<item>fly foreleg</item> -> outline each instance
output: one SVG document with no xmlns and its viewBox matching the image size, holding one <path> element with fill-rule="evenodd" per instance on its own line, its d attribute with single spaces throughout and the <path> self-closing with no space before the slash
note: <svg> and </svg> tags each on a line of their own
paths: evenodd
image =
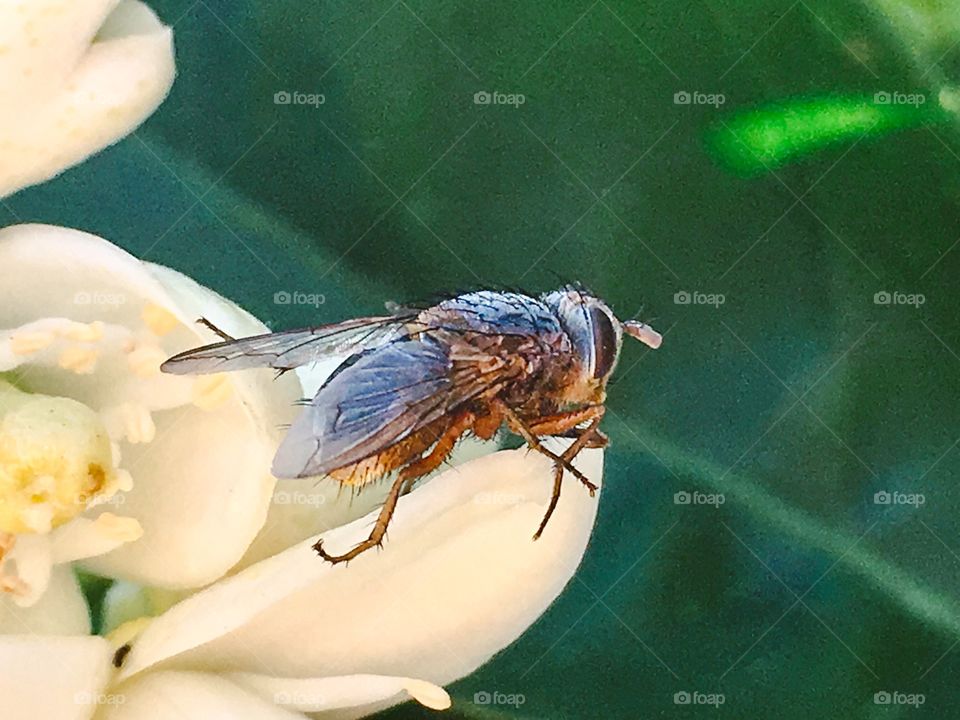
<svg viewBox="0 0 960 720">
<path fill-rule="evenodd" d="M 592 440 L 605 409 L 601 406 L 594 406 L 585 410 L 572 412 L 562 421 L 556 416 L 549 418 L 549 428 L 557 431 L 570 429 L 592 417 L 589 426 L 583 430 L 574 442 L 562 454 L 558 455 L 547 448 L 542 444 L 533 429 L 538 426 L 542 430 L 546 425 L 542 421 L 533 426 L 529 426 L 509 408 L 503 407 L 502 412 L 511 430 L 521 436 L 530 447 L 550 458 L 554 461 L 554 486 L 545 514 L 533 538 L 539 539 L 558 503 L 562 486 L 563 471 L 567 470 L 587 488 L 593 497 L 598 487 L 572 465 L 572 461 Z"/>
</svg>

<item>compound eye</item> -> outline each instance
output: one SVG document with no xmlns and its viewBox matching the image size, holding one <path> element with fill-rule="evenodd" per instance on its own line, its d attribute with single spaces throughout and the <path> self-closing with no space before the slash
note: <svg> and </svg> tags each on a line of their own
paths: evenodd
<svg viewBox="0 0 960 720">
<path fill-rule="evenodd" d="M 619 350 L 619 334 L 607 312 L 597 307 L 590 308 L 591 324 L 593 329 L 594 365 L 593 377 L 597 379 L 603 378 L 610 374 L 616 362 Z"/>
</svg>

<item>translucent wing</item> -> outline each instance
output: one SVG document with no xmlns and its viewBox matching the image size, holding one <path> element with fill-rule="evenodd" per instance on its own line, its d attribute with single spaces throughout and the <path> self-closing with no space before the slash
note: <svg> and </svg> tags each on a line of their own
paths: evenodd
<svg viewBox="0 0 960 720">
<path fill-rule="evenodd" d="M 364 353 L 336 373 L 319 391 L 311 403 L 289 429 L 274 459 L 273 474 L 278 477 L 300 477 L 322 474 L 353 464 L 378 453 L 445 415 L 467 400 L 493 388 L 506 377 L 505 366 L 497 364 L 488 365 L 451 359 L 449 347 L 428 339 L 401 341 Z"/>
<path fill-rule="evenodd" d="M 162 371 L 174 374 L 203 374 L 262 367 L 270 367 L 280 370 L 288 370 L 312 363 L 324 355 L 351 354 L 388 343 L 409 335 L 405 325 L 417 316 L 412 313 L 402 315 L 362 318 L 324 326 L 278 332 L 221 342 L 186 351 L 171 357 L 160 366 Z"/>
</svg>

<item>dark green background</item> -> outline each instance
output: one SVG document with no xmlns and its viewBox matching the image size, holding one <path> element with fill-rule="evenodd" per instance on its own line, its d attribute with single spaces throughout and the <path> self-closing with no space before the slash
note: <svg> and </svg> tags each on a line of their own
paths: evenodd
<svg viewBox="0 0 960 720">
<path fill-rule="evenodd" d="M 538 292 L 578 278 L 628 317 L 639 310 L 668 336 L 657 353 L 629 344 L 610 394 L 608 470 L 597 529 L 582 568 L 558 602 L 525 636 L 474 675 L 454 685 L 454 717 L 619 718 L 715 716 L 773 718 L 959 717 L 960 632 L 958 507 L 960 344 L 956 297 L 960 143 L 949 124 L 842 144 L 753 179 L 737 178 L 706 155 L 705 130 L 740 109 L 812 95 L 923 91 L 931 102 L 960 64 L 960 12 L 947 3 L 681 2 L 242 2 L 156 1 L 153 7 L 175 28 L 179 77 L 167 102 L 134 136 L 55 180 L 12 197 L 0 219 L 49 222 L 86 229 L 218 289 L 278 329 L 380 311 L 385 300 L 410 300 L 477 286 L 517 286 Z M 725 693 L 723 708 L 676 706 L 672 696 L 679 690 Z M 882 707 L 872 701 L 877 690 L 925 694 L 924 707 Z M 725 493 L 722 508 L 674 505 L 680 490 Z M 923 508 L 876 505 L 879 490 L 924 493 Z M 475 705 L 472 695 L 485 690 L 526 696 L 521 708 Z M 322 108 L 273 104 L 279 90 L 326 94 Z M 874 305 L 880 290 L 925 294 L 921 308 Z M 279 290 L 325 294 L 322 308 L 273 304 Z M 521 108 L 473 104 L 480 90 L 525 94 Z M 674 105 L 680 90 L 725 94 L 723 107 Z M 720 308 L 674 304 L 675 292 L 724 293 Z M 384 716 L 411 719 L 427 711 L 407 705 Z"/>
</svg>

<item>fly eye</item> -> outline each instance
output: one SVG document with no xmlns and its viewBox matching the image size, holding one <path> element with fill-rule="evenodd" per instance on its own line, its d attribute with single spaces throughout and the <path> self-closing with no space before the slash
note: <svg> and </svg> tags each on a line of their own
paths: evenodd
<svg viewBox="0 0 960 720">
<path fill-rule="evenodd" d="M 597 379 L 603 378 L 610 374 L 617 359 L 619 340 L 619 335 L 608 313 L 597 307 L 590 309 L 591 323 L 593 329 L 594 365 L 593 376 Z"/>
</svg>

